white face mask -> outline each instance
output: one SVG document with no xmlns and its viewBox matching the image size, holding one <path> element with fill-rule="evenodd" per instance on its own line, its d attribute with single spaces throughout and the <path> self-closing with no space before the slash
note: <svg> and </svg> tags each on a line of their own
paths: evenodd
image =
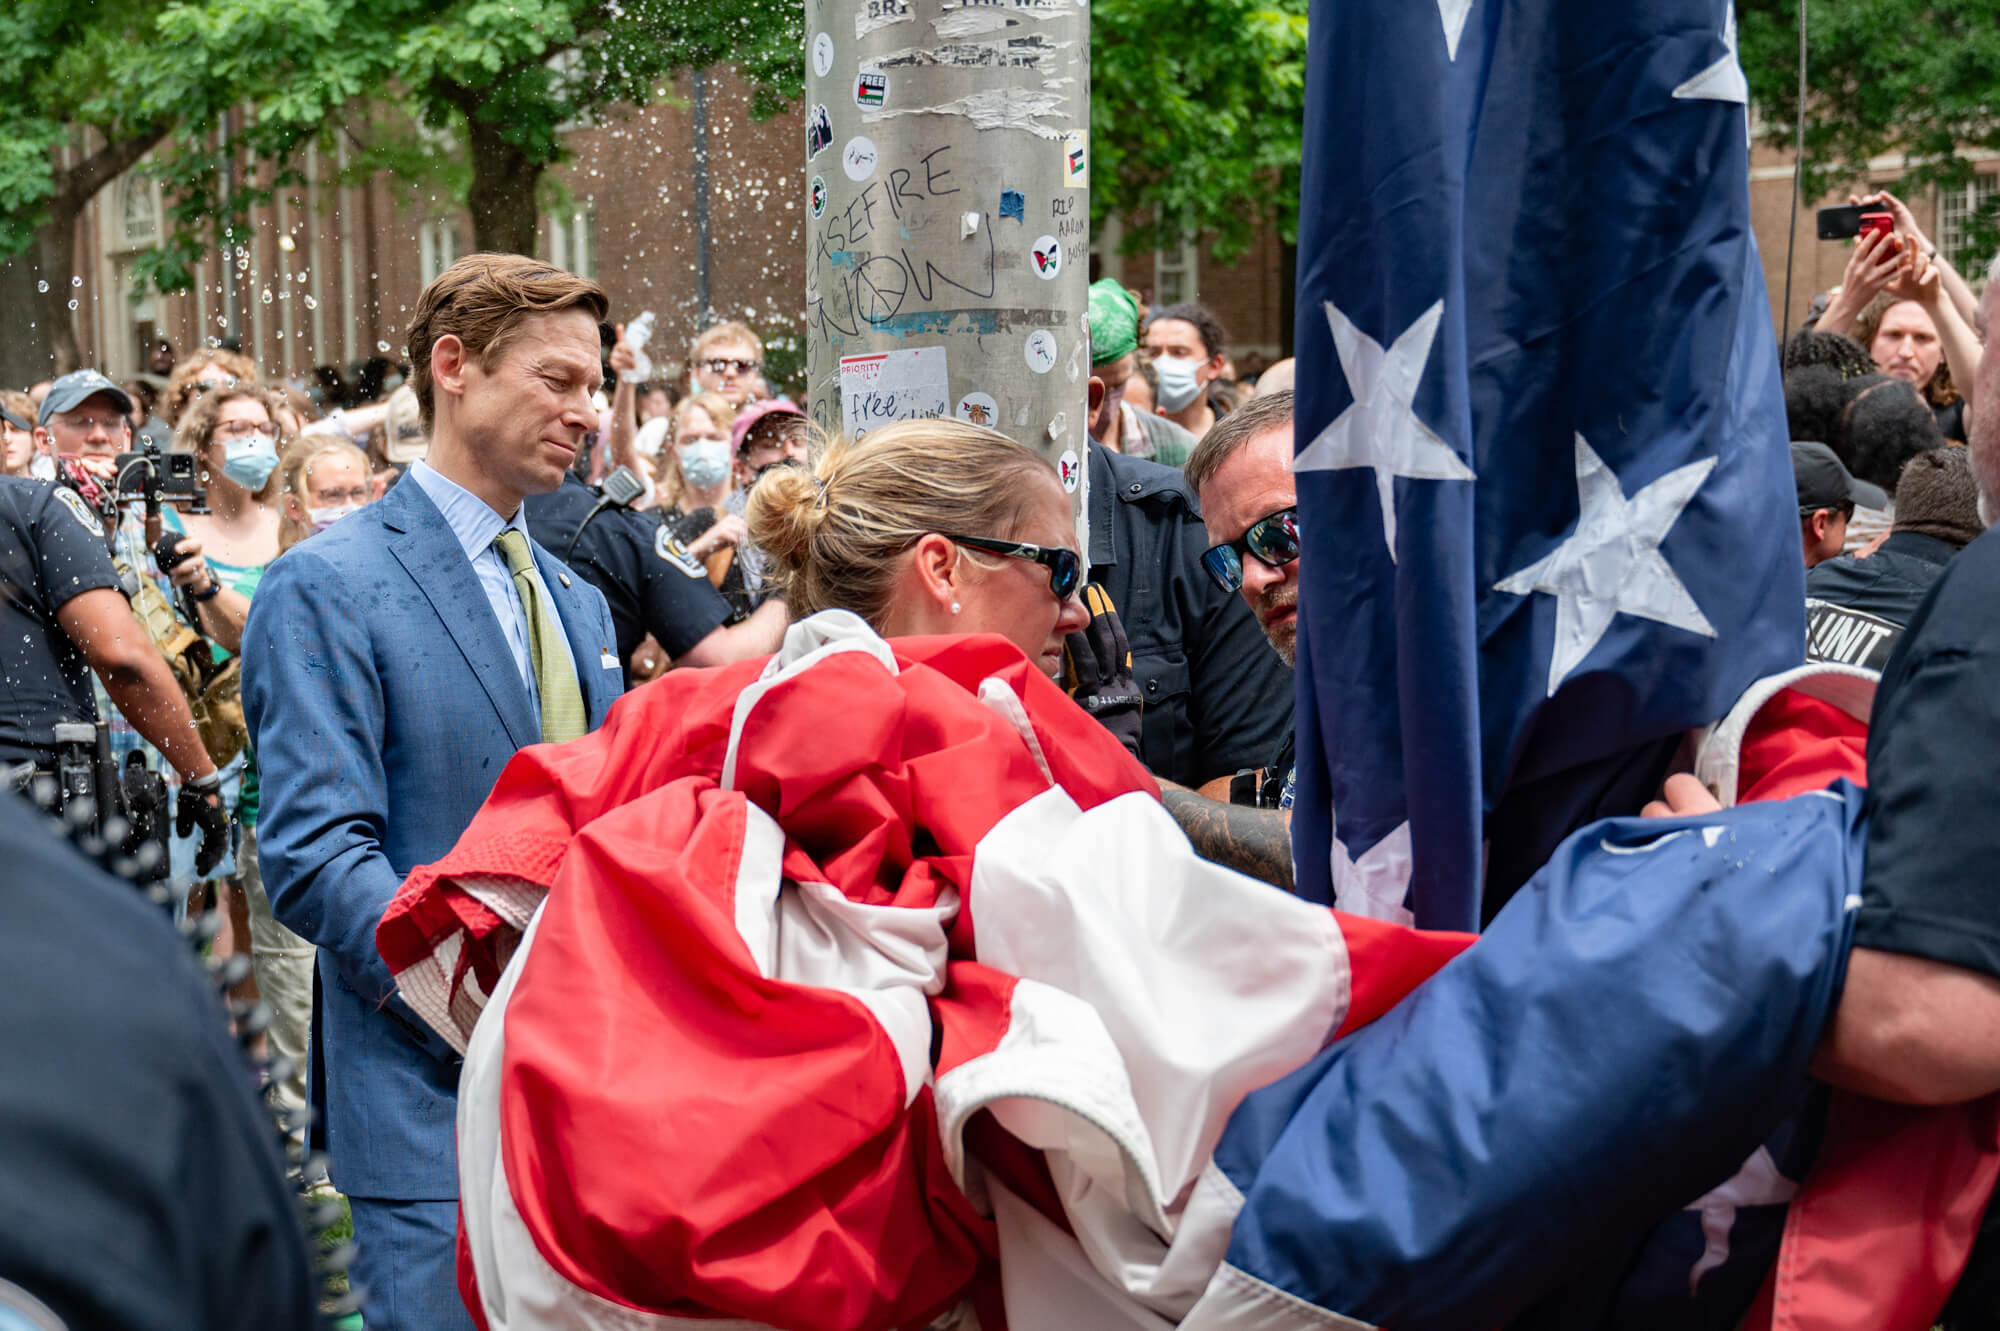
<svg viewBox="0 0 2000 1331">
<path fill-rule="evenodd" d="M 1154 359 L 1152 363 L 1158 379 L 1157 401 L 1159 406 L 1171 413 L 1186 409 L 1199 395 L 1202 387 L 1197 375 L 1202 362 L 1196 360 L 1161 356 Z"/>
<path fill-rule="evenodd" d="M 318 534 L 325 531 L 341 519 L 361 509 L 364 505 L 359 502 L 350 502 L 342 504 L 320 507 L 308 507 L 307 511 L 310 521 L 312 534 Z"/>
<path fill-rule="evenodd" d="M 31 478 L 42 481 L 54 481 L 58 475 L 55 459 L 47 454 L 37 453 L 30 462 L 29 471 Z"/>
<path fill-rule="evenodd" d="M 725 482 L 729 475 L 729 445 L 727 440 L 697 440 L 677 446 L 684 480 L 695 489 L 710 489 Z"/>
</svg>

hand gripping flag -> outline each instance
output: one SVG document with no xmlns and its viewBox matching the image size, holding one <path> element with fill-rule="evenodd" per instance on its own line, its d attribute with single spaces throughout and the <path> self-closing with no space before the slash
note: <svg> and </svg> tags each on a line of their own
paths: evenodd
<svg viewBox="0 0 2000 1331">
<path fill-rule="evenodd" d="M 879 640 L 846 615 L 797 625 L 775 663 L 673 675 L 623 700 L 598 735 L 520 753 L 451 857 L 413 873 L 378 934 L 409 1002 L 468 1052 L 460 1104 L 463 1286 L 477 1319 L 498 1328 L 879 1327 L 978 1325 L 1219 1330 L 1312 1326 L 1489 1324 L 1735 1169 L 1795 1095 L 1838 971 L 1854 857 L 1851 799 L 1818 795 L 1687 823 L 1606 823 L 1582 833 L 1478 945 L 1318 909 L 1197 860 L 1158 809 L 1145 774 L 1010 647 L 993 640 Z M 1750 790 L 1809 778 L 1754 725 L 1731 730 L 1728 776 Z M 1836 763 L 1852 731 L 1820 726 Z"/>
<path fill-rule="evenodd" d="M 1803 659 L 1803 578 L 1773 333 L 1749 218 L 1746 99 L 1729 0 L 1319 0 L 1312 6 L 1300 220 L 1297 356 L 1320 372 L 1300 375 L 1295 464 L 1304 546 L 1299 645 L 1299 785 L 1293 841 L 1302 896 L 1431 928 L 1477 929 L 1568 832 L 1597 815 L 1631 813 L 1653 792 L 1680 733 L 1718 719 L 1748 684 Z"/>
</svg>

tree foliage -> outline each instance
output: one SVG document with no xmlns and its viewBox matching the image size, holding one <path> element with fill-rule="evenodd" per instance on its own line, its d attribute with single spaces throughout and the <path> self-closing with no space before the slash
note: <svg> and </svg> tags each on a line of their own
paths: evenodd
<svg viewBox="0 0 2000 1331">
<path fill-rule="evenodd" d="M 1860 178 L 1870 159 L 1887 153 L 1907 157 L 1906 185 L 1964 185 L 1975 172 L 1969 152 L 2000 148 L 2000 0 L 1809 0 L 1807 7 L 1808 75 L 1805 108 L 1804 197 L 1813 198 Z M 1739 0 L 1740 55 L 1769 145 L 1788 150 L 1793 146 L 1797 111 L 1798 0 Z"/>
<path fill-rule="evenodd" d="M 1092 214 L 1097 227 L 1113 212 L 1128 222 L 1123 244 L 1128 252 L 1172 246 L 1182 238 L 1209 232 L 1217 258 L 1232 260 L 1268 225 L 1288 241 L 1295 237 L 1304 96 L 1307 0 L 1098 0 L 1092 11 Z"/>
</svg>

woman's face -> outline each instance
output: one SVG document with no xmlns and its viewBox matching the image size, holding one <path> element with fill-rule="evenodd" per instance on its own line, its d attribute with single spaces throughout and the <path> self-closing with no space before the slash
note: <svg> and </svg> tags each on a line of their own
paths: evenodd
<svg viewBox="0 0 2000 1331">
<path fill-rule="evenodd" d="M 207 450 L 207 459 L 211 467 L 219 469 L 224 461 L 226 443 L 261 433 L 276 440 L 278 431 L 265 405 L 256 398 L 232 399 L 221 407 Z"/>
<path fill-rule="evenodd" d="M 1051 591 L 1047 566 L 1024 559 L 967 551 L 978 558 L 965 561 L 967 573 L 961 593 L 962 613 L 956 617 L 962 632 L 999 634 L 1015 644 L 1053 678 L 1060 673 L 1065 636 L 1084 627 L 1089 616 L 1076 595 L 1058 601 Z M 959 534 L 1025 542 L 1051 548 L 1077 549 L 1069 501 L 1052 472 L 1028 482 L 1031 491 L 1027 507 L 1014 532 L 965 532 Z"/>
<path fill-rule="evenodd" d="M 1910 383 L 1921 391 L 1935 376 L 1942 359 L 1942 348 L 1934 322 L 1922 306 L 1914 301 L 1904 301 L 1891 306 L 1884 314 L 1870 348 L 1871 355 L 1882 372 Z"/>
<path fill-rule="evenodd" d="M 695 406 L 685 411 L 674 433 L 673 442 L 676 447 L 695 442 L 719 440 L 727 444 L 730 433 L 717 425 L 705 409 Z"/>
<path fill-rule="evenodd" d="M 343 450 L 324 453 L 310 463 L 301 479 L 303 494 L 288 492 L 282 497 L 286 514 L 310 533 L 315 524 L 314 510 L 325 511 L 352 505 L 365 505 L 376 497 L 364 456 Z"/>
<path fill-rule="evenodd" d="M 17 429 L 11 425 L 0 423 L 0 442 L 4 442 L 4 466 L 0 466 L 0 471 L 9 476 L 27 476 L 34 454 L 34 441 L 32 432 Z"/>
</svg>

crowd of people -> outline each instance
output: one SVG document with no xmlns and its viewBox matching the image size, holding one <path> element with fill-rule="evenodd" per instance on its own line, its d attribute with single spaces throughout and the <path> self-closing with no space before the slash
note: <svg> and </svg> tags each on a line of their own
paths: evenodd
<svg viewBox="0 0 2000 1331">
<path fill-rule="evenodd" d="M 1284 890 L 1292 885 L 1289 821 L 1296 790 L 1292 677 L 1301 573 L 1289 360 L 1240 376 L 1217 317 L 1195 303 L 1149 308 L 1115 280 L 1090 286 L 1088 549 L 1078 548 L 1067 495 L 1046 460 L 988 428 L 948 421 L 908 421 L 855 440 L 817 438 L 802 404 L 766 380 L 763 343 L 741 322 L 703 327 L 669 379 L 592 283 L 525 257 L 473 255 L 428 286 L 408 328 L 407 360 L 282 383 L 234 349 L 155 350 L 147 375 L 120 385 L 88 368 L 0 397 L 0 559 L 12 588 L 0 640 L 10 699 L 0 711 L 0 770 L 21 793 L 104 813 L 124 801 L 131 862 L 178 919 L 215 911 L 214 956 L 246 955 L 232 994 L 268 1006 L 266 1094 L 294 1139 L 294 1186 L 348 1199 L 368 1328 L 471 1326 L 457 1251 L 465 1138 L 457 1107 L 472 1019 L 501 979 L 464 956 L 437 974 L 385 960 L 376 933 L 415 870 L 447 859 L 524 747 L 574 754 L 628 690 L 700 667 L 748 700 L 802 653 L 983 633 L 1003 640 L 1115 740 L 1201 856 Z M 1857 243 L 1844 279 L 1784 347 L 1785 385 L 1808 592 L 1806 660 L 1894 673 L 1940 625 L 1935 593 L 1993 510 L 1986 395 L 2000 384 L 1981 359 L 1982 305 L 1896 198 L 1879 195 L 1897 225 Z M 1994 1090 L 1954 1045 L 1934 1086 L 1872 1034 L 1846 1040 L 1827 1074 L 1929 1102 Z M 1932 947 L 1923 931 L 1880 934 L 1883 951 L 1978 977 L 1983 1015 L 1996 972 L 1968 904 Z M 434 933 L 527 919 L 497 870 Z M 115 1301 L 72 1280 L 38 1295 L 78 1325 Z M 144 832 L 131 774 L 144 769 L 171 786 Z M 1714 802 L 1678 778 L 1658 812 L 1680 814 Z M 22 1240 L 0 1238 L 0 1275 L 34 1269 Z M 524 881 L 556 869 L 525 839 L 517 852 Z M 81 744 L 97 785 L 65 768 L 65 744 Z M 1871 974 L 1856 992 L 1931 979 Z"/>
</svg>

